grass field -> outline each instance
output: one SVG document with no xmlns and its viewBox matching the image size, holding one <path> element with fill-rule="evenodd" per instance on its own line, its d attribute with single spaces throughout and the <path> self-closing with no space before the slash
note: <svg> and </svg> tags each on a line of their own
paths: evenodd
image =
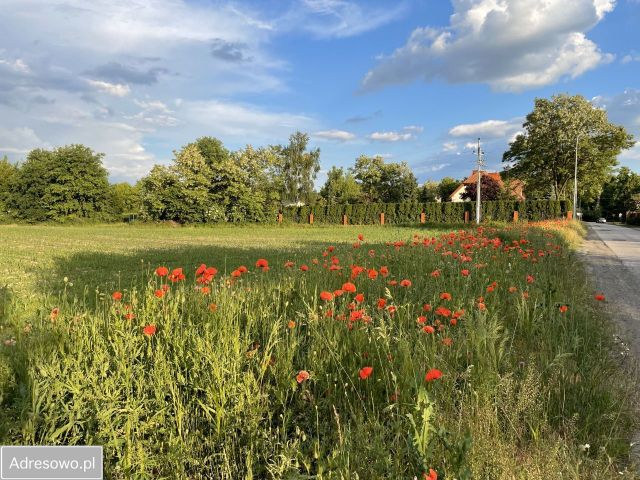
<svg viewBox="0 0 640 480">
<path fill-rule="evenodd" d="M 380 478 L 501 479 L 540 478 L 587 479 L 637 478 L 626 466 L 634 414 L 632 377 L 619 366 L 610 329 L 571 248 L 578 228 L 551 223 L 538 228 L 510 227 L 450 231 L 452 227 L 258 227 L 178 228 L 151 226 L 0 226 L 1 441 L 5 444 L 104 444 L 106 478 L 193 479 L 199 478 L 374 479 Z"/>
</svg>

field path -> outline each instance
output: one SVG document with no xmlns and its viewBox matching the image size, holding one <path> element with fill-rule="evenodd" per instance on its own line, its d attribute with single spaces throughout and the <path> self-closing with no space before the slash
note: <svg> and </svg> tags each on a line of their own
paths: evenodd
<svg viewBox="0 0 640 480">
<path fill-rule="evenodd" d="M 628 347 L 630 354 L 630 361 L 635 362 L 636 366 L 640 363 L 640 229 L 607 224 L 589 224 L 587 237 L 584 242 L 581 251 L 584 262 L 597 290 L 606 296 L 606 309 L 613 319 L 620 338 L 623 343 L 622 347 Z M 637 432 L 634 440 L 635 446 L 633 450 L 636 463 L 640 465 L 640 432 Z"/>
</svg>

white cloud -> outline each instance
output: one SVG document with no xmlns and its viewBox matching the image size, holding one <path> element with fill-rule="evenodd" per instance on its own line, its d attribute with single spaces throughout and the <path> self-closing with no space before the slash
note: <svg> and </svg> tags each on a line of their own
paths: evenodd
<svg viewBox="0 0 640 480">
<path fill-rule="evenodd" d="M 390 55 L 381 57 L 379 64 L 366 74 L 362 86 L 362 90 L 375 90 L 389 85 L 408 83 L 418 79 L 426 81 L 442 78 L 451 83 L 488 82 L 495 90 L 520 91 L 552 84 L 566 77 L 575 78 L 585 72 L 613 59 L 612 55 L 602 53 L 596 44 L 587 38 L 585 33 L 603 19 L 615 7 L 615 0 L 488 0 L 453 0 L 454 13 L 450 18 L 450 26 L 443 28 L 422 27 L 414 30 L 405 44 Z"/>
<path fill-rule="evenodd" d="M 96 80 L 87 80 L 87 83 L 99 91 L 111 95 L 119 97 L 123 97 L 129 94 L 131 90 L 129 86 L 125 84 L 113 84 L 108 82 Z"/>
<path fill-rule="evenodd" d="M 387 132 L 374 132 L 367 137 L 374 141 L 387 142 L 391 142 L 408 141 L 413 139 L 414 135 L 410 133 L 404 133 L 398 132 L 391 131 Z"/>
<path fill-rule="evenodd" d="M 411 126 L 407 126 L 403 127 L 403 131 L 416 134 L 419 133 L 423 132 L 424 128 L 422 126 L 410 125 Z"/>
<path fill-rule="evenodd" d="M 0 127 L 0 153 L 5 154 L 13 153 L 14 154 L 24 154 L 34 148 L 45 148 L 49 146 L 40 139 L 36 133 L 31 128 L 25 127 L 19 127 L 6 129 Z"/>
<path fill-rule="evenodd" d="M 28 65 L 22 59 L 18 58 L 14 60 L 11 60 L 0 58 L 0 65 L 8 68 L 16 72 L 23 74 L 27 74 L 32 73 Z"/>
<path fill-rule="evenodd" d="M 442 150 L 445 152 L 453 152 L 457 151 L 458 147 L 457 143 L 453 142 L 444 142 L 442 146 Z"/>
<path fill-rule="evenodd" d="M 337 130 L 334 129 L 332 130 L 319 131 L 312 134 L 313 137 L 329 140 L 343 141 L 347 141 L 355 139 L 356 135 L 352 133 L 347 131 Z"/>
<path fill-rule="evenodd" d="M 455 126 L 449 130 L 449 135 L 456 137 L 473 137 L 496 138 L 507 137 L 515 131 L 521 128 L 523 119 L 521 117 L 509 120 L 488 120 L 471 124 L 463 124 Z"/>
<path fill-rule="evenodd" d="M 628 89 L 619 94 L 611 96 L 597 96 L 592 99 L 592 103 L 600 108 L 604 108 L 607 112 L 610 121 L 623 125 L 627 130 L 636 135 L 640 135 L 640 89 Z"/>
<path fill-rule="evenodd" d="M 418 174 L 425 173 L 431 173 L 440 171 L 451 165 L 451 163 L 440 163 L 438 164 L 430 164 L 419 166 L 413 168 L 414 173 Z"/>
</svg>

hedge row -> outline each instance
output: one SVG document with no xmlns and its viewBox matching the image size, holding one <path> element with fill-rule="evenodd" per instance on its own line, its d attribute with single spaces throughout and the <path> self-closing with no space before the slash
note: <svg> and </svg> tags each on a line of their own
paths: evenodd
<svg viewBox="0 0 640 480">
<path fill-rule="evenodd" d="M 635 225 L 640 226 L 640 212 L 631 212 L 627 214 L 626 219 L 626 223 L 630 225 Z"/>
<path fill-rule="evenodd" d="M 335 224 L 343 223 L 343 215 L 347 215 L 348 224 L 380 224 L 380 214 L 385 213 L 385 224 L 407 224 L 420 222 L 420 214 L 425 213 L 425 222 L 430 223 L 460 223 L 464 221 L 465 212 L 469 212 L 469 221 L 475 221 L 476 202 L 449 202 L 435 203 L 405 202 L 401 203 L 377 203 L 346 205 L 286 207 L 282 210 L 283 221 L 289 223 L 308 223 L 310 213 L 314 214 L 314 223 Z M 572 208 L 572 203 L 568 201 L 534 200 L 536 201 L 486 201 L 481 203 L 482 213 L 481 218 L 485 221 L 512 221 L 514 211 L 518 212 L 519 219 L 533 221 L 564 217 Z"/>
</svg>

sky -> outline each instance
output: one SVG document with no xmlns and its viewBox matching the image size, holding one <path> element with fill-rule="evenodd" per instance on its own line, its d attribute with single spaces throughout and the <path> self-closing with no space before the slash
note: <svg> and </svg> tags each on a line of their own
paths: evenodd
<svg viewBox="0 0 640 480">
<path fill-rule="evenodd" d="M 0 0 L 0 153 L 15 161 L 23 160 L 31 149 L 82 143 L 102 153 L 112 182 L 136 182 L 156 164 L 170 164 L 175 150 L 203 135 L 216 136 L 230 149 L 287 143 L 289 135 L 298 129 L 311 135 L 310 146 L 321 148 L 321 171 L 316 183 L 322 184 L 331 165 L 350 167 L 359 155 L 381 155 L 388 161 L 407 161 L 420 181 L 445 177 L 463 178 L 473 170 L 475 141 L 481 137 L 488 170 L 500 170 L 502 155 L 532 109 L 534 99 L 561 93 L 581 94 L 640 139 L 640 0 L 255 0 L 251 1 L 165 0 Z M 640 142 L 619 156 L 620 163 L 640 173 Z"/>
</svg>

